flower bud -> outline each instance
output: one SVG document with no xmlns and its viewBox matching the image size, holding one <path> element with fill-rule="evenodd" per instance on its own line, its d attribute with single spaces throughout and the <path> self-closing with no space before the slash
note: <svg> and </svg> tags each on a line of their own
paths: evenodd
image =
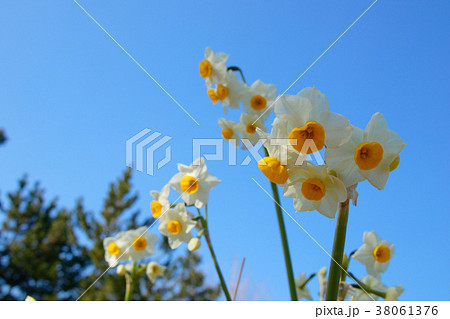
<svg viewBox="0 0 450 319">
<path fill-rule="evenodd" d="M 349 264 L 349 260 L 348 256 L 344 253 L 342 262 L 342 266 L 346 271 L 347 269 Z"/>
<path fill-rule="evenodd" d="M 117 270 L 117 274 L 121 276 L 124 276 L 126 272 L 125 266 L 123 265 L 118 265 Z"/>
<path fill-rule="evenodd" d="M 193 238 L 189 241 L 188 245 L 188 249 L 189 251 L 193 251 L 197 250 L 200 247 L 201 243 L 199 238 Z"/>
</svg>

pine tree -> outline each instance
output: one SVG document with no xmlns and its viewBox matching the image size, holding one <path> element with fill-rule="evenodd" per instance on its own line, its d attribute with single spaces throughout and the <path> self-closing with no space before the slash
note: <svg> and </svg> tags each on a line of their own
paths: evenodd
<svg viewBox="0 0 450 319">
<path fill-rule="evenodd" d="M 18 190 L 7 195 L 7 204 L 0 203 L 0 218 L 3 222 L 0 234 L 0 300 L 23 300 L 27 294 L 39 300 L 77 300 L 81 294 L 81 300 L 123 300 L 126 280 L 111 269 L 101 276 L 109 268 L 104 259 L 103 239 L 120 231 L 145 225 L 149 225 L 153 222 L 150 213 L 141 213 L 133 208 L 138 198 L 137 193 L 132 192 L 131 179 L 131 170 L 126 170 L 116 183 L 111 184 L 101 212 L 97 213 L 85 209 L 81 198 L 74 209 L 59 208 L 56 199 L 47 202 L 44 197 L 44 190 L 37 184 L 30 190 L 26 178 L 20 179 Z M 133 300 L 216 300 L 220 293 L 219 285 L 206 285 L 204 274 L 198 270 L 201 260 L 198 254 L 179 248 L 175 254 L 168 246 L 166 239 L 160 235 L 160 246 L 155 255 L 158 262 L 168 267 L 164 277 L 158 279 L 154 285 L 143 275 L 139 281 L 133 293 Z"/>
</svg>

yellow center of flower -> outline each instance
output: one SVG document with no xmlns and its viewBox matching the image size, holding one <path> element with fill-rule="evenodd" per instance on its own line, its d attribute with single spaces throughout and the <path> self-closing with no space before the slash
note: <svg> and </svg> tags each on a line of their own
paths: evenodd
<svg viewBox="0 0 450 319">
<path fill-rule="evenodd" d="M 384 263 L 390 260 L 390 250 L 387 246 L 380 244 L 382 245 L 378 245 L 373 251 L 373 255 L 376 261 L 381 262 L 379 263 Z"/>
<path fill-rule="evenodd" d="M 299 152 L 304 152 L 303 147 L 307 140 L 314 143 L 314 144 L 306 150 L 306 154 L 310 154 L 317 150 L 321 150 L 325 144 L 325 133 L 324 129 L 321 124 L 314 121 L 309 121 L 302 127 L 298 127 L 293 129 L 288 136 L 288 137 L 293 148 Z"/>
<path fill-rule="evenodd" d="M 159 266 L 155 264 L 155 265 L 152 266 L 152 271 L 153 273 L 157 273 L 159 269 Z"/>
<path fill-rule="evenodd" d="M 111 255 L 118 255 L 120 252 L 120 250 L 117 244 L 113 242 L 109 244 L 107 248 L 107 252 Z"/>
<path fill-rule="evenodd" d="M 156 200 L 153 200 L 150 205 L 151 210 L 153 218 L 156 218 L 160 216 L 161 214 L 162 206 L 160 202 Z"/>
<path fill-rule="evenodd" d="M 222 135 L 224 139 L 231 139 L 233 135 L 233 130 L 229 128 L 227 128 L 222 130 Z"/>
<path fill-rule="evenodd" d="M 135 250 L 139 251 L 144 250 L 147 246 L 147 241 L 144 237 L 138 236 L 133 241 L 133 246 Z"/>
<path fill-rule="evenodd" d="M 177 220 L 171 220 L 167 225 L 167 229 L 170 234 L 175 235 L 179 234 L 181 232 L 182 228 L 182 227 L 181 223 Z"/>
<path fill-rule="evenodd" d="M 370 143 L 366 142 L 363 142 L 356 148 L 354 157 L 356 165 L 362 170 L 370 170 L 378 166 L 381 161 L 383 157 L 383 148 L 379 143 L 375 142 Z"/>
<path fill-rule="evenodd" d="M 395 170 L 398 166 L 400 162 L 400 156 L 398 155 L 391 163 L 389 167 L 390 171 L 391 171 Z"/>
<path fill-rule="evenodd" d="M 256 125 L 250 123 L 250 125 L 249 123 L 246 127 L 246 131 L 250 134 L 254 134 L 256 131 Z"/>
<path fill-rule="evenodd" d="M 201 77 L 206 78 L 210 77 L 212 73 L 212 67 L 211 63 L 207 60 L 202 60 L 199 65 L 199 69 Z"/>
<path fill-rule="evenodd" d="M 207 90 L 207 93 L 209 97 L 213 103 L 214 104 L 216 104 L 219 99 L 216 94 L 214 89 L 211 88 Z"/>
<path fill-rule="evenodd" d="M 227 97 L 229 93 L 229 89 L 226 87 L 220 84 L 216 86 L 218 87 L 217 88 L 216 90 L 217 98 L 221 101 L 222 101 Z"/>
<path fill-rule="evenodd" d="M 286 167 L 280 164 L 278 160 L 272 157 L 265 157 L 258 162 L 258 167 L 268 179 L 270 181 L 277 184 L 285 184 L 288 178 L 288 173 Z"/>
<path fill-rule="evenodd" d="M 324 197 L 326 193 L 326 189 L 324 185 L 321 181 L 316 179 L 312 178 L 308 179 L 302 184 L 301 191 L 304 197 L 309 200 L 319 201 L 320 200 Z"/>
<path fill-rule="evenodd" d="M 251 106 L 254 110 L 258 111 L 262 110 L 266 107 L 267 103 L 266 99 L 262 96 L 260 95 L 256 95 L 251 98 L 250 103 Z"/>
<path fill-rule="evenodd" d="M 198 181 L 197 179 L 191 176 L 184 176 L 181 180 L 180 184 L 182 191 L 186 193 L 191 194 L 195 193 L 198 189 L 199 188 Z"/>
</svg>

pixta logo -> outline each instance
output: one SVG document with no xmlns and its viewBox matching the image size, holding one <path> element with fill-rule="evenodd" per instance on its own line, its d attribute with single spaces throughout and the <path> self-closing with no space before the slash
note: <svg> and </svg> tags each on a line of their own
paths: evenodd
<svg viewBox="0 0 450 319">
<path fill-rule="evenodd" d="M 157 139 L 163 134 L 146 128 L 141 131 L 130 138 L 126 142 L 126 165 L 131 168 L 133 167 L 139 171 L 144 172 L 144 162 L 146 158 L 146 174 L 150 175 L 154 175 L 154 167 L 156 162 L 157 169 L 161 168 L 171 160 L 171 146 L 167 145 L 165 148 L 165 157 L 158 161 L 155 161 L 155 152 L 162 147 L 173 138 L 169 136 L 164 136 L 158 140 Z M 134 161 L 136 165 L 132 165 Z"/>
</svg>

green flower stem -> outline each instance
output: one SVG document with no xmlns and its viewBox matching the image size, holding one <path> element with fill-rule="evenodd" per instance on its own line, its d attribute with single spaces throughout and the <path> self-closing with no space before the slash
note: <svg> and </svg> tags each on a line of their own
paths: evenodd
<svg viewBox="0 0 450 319">
<path fill-rule="evenodd" d="M 285 225 L 282 213 L 278 190 L 277 185 L 271 181 L 271 186 L 275 203 L 275 207 L 280 233 L 284 256 L 286 269 L 288 280 L 291 299 L 293 302 L 298 300 L 293 271 L 291 258 L 289 250 L 288 242 L 286 232 Z M 267 149 L 264 146 L 265 155 L 269 156 Z"/>
<path fill-rule="evenodd" d="M 333 246 L 332 257 L 330 264 L 330 271 L 328 279 L 327 291 L 326 296 L 326 301 L 336 301 L 338 296 L 339 287 L 341 275 L 341 270 L 344 251 L 346 235 L 348 217 L 349 209 L 349 200 L 347 200 L 339 204 L 339 208 L 338 212 Z"/>
<path fill-rule="evenodd" d="M 348 257 L 348 263 L 346 269 L 347 272 L 342 272 L 341 275 L 341 281 L 346 281 L 346 278 L 350 263 L 352 257 L 356 252 L 356 250 L 355 250 L 353 251 L 352 251 Z"/>
<path fill-rule="evenodd" d="M 242 70 L 239 67 L 235 66 L 231 66 L 226 69 L 228 70 L 236 71 L 240 72 L 240 74 L 244 83 L 246 83 Z"/>
<path fill-rule="evenodd" d="M 299 288 L 301 291 L 308 283 L 308 282 L 316 276 L 316 273 L 312 273 L 314 274 L 311 274 L 308 278 Z"/>
<path fill-rule="evenodd" d="M 125 275 L 126 281 L 126 288 L 124 301 L 130 301 L 132 297 L 132 293 L 134 285 L 135 274 L 136 270 L 136 263 L 134 260 L 132 269 L 131 274 L 126 273 Z"/>
<path fill-rule="evenodd" d="M 363 292 L 364 290 L 368 293 L 374 294 L 385 299 L 386 297 L 386 293 L 380 292 L 372 289 L 357 279 L 355 277 L 353 274 L 349 273 L 349 277 L 354 280 L 357 284 L 352 284 L 352 287 L 360 289 L 363 288 Z"/>
<path fill-rule="evenodd" d="M 203 228 L 204 232 L 203 234 L 206 241 L 209 249 L 220 281 L 221 287 L 224 293 L 227 300 L 228 301 L 232 301 L 231 296 L 227 287 L 225 280 L 223 276 L 217 260 L 217 258 L 213 249 L 209 233 L 207 222 L 203 217 L 200 218 Z M 205 208 L 205 215 L 207 211 L 206 205 Z"/>
</svg>

